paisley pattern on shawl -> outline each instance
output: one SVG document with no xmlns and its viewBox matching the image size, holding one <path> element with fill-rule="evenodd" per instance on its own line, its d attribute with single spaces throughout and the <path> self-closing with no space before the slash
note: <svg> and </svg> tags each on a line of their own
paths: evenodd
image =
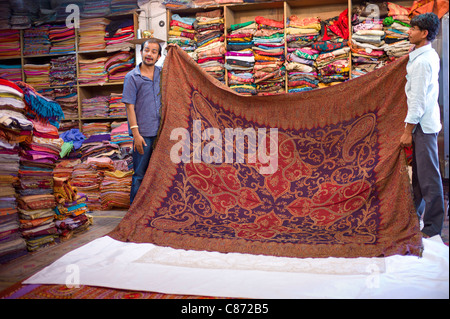
<svg viewBox="0 0 450 319">
<path fill-rule="evenodd" d="M 398 145 L 404 113 L 399 102 L 382 93 L 389 88 L 396 94 L 404 89 L 396 75 L 406 65 L 403 60 L 388 66 L 372 75 L 355 79 L 337 86 L 309 92 L 256 98 L 239 96 L 204 73 L 179 50 L 173 49 L 169 53 L 163 72 L 163 94 L 164 108 L 162 125 L 148 171 L 134 203 L 118 227 L 109 235 L 117 240 L 152 243 L 175 248 L 297 257 L 371 257 L 398 254 L 420 254 L 421 238 L 410 192 L 404 150 Z M 186 146 L 177 153 L 183 160 L 173 161 L 169 155 L 181 139 L 171 136 L 173 131 L 181 128 L 185 133 Z M 229 129 L 246 138 L 239 146 L 234 135 L 226 135 Z M 276 129 L 276 135 L 269 129 Z"/>
</svg>

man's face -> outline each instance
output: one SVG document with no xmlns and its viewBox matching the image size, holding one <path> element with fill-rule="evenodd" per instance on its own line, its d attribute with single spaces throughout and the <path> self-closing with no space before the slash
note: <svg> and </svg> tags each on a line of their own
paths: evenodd
<svg viewBox="0 0 450 319">
<path fill-rule="evenodd" d="M 147 43 L 142 51 L 142 61 L 145 65 L 149 66 L 153 66 L 158 60 L 160 56 L 159 53 L 159 44 L 157 43 Z"/>
<path fill-rule="evenodd" d="M 420 44 L 424 41 L 426 40 L 427 34 L 428 33 L 427 30 L 422 30 L 417 26 L 412 26 L 408 31 L 409 39 L 410 43 L 415 45 Z"/>
</svg>

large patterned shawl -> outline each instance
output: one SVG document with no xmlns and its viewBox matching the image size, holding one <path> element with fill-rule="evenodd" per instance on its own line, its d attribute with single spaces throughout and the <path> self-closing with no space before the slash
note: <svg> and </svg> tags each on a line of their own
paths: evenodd
<svg viewBox="0 0 450 319">
<path fill-rule="evenodd" d="M 133 204 L 117 228 L 109 235 L 116 240 L 151 243 L 174 248 L 297 257 L 374 257 L 401 254 L 420 255 L 421 237 L 412 199 L 404 152 L 399 143 L 406 111 L 406 98 L 404 94 L 406 57 L 369 74 L 331 87 L 307 92 L 260 97 L 239 95 L 209 76 L 180 48 L 171 48 L 165 61 L 162 86 L 163 116 L 159 137 L 144 180 Z"/>
</svg>

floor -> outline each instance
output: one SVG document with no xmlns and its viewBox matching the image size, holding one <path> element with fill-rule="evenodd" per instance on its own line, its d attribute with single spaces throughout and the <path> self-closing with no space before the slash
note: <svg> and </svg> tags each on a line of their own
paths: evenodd
<svg viewBox="0 0 450 319">
<path fill-rule="evenodd" d="M 0 292 L 16 283 L 21 282 L 47 266 L 67 253 L 105 235 L 115 228 L 125 214 L 126 210 L 112 210 L 110 211 L 95 211 L 90 213 L 93 217 L 93 225 L 86 231 L 77 235 L 66 241 L 53 246 L 48 247 L 36 252 L 31 253 L 13 260 L 8 263 L 0 265 Z"/>
<path fill-rule="evenodd" d="M 0 292 L 8 288 L 14 284 L 22 281 L 47 266 L 67 253 L 95 239 L 105 235 L 114 229 L 126 212 L 122 210 L 116 210 L 114 211 L 95 211 L 91 213 L 94 219 L 93 224 L 88 231 L 81 233 L 67 241 L 54 246 L 49 247 L 37 252 L 27 254 L 8 263 L 0 265 Z M 446 214 L 442 236 L 443 241 L 448 245 L 449 241 L 449 221 L 448 214 Z"/>
</svg>

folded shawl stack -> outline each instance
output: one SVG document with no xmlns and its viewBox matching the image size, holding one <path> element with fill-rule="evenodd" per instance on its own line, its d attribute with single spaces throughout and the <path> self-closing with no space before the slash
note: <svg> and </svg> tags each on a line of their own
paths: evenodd
<svg viewBox="0 0 450 319">
<path fill-rule="evenodd" d="M 109 95 L 107 96 L 99 96 L 91 98 L 83 99 L 82 102 L 82 117 L 108 117 L 109 115 Z"/>
<path fill-rule="evenodd" d="M 106 46 L 106 42 L 105 38 L 106 34 L 106 27 L 110 22 L 110 20 L 103 18 L 93 18 L 89 19 L 83 19 L 80 21 L 79 36 L 79 51 L 105 50 Z"/>
<path fill-rule="evenodd" d="M 87 198 L 85 194 L 78 193 L 77 188 L 71 185 L 69 177 L 58 177 L 54 176 L 54 192 L 57 205 L 55 208 L 56 218 L 55 224 L 58 231 L 59 237 L 62 240 L 66 240 L 72 237 L 73 235 L 87 230 L 92 223 L 92 217 L 87 214 L 89 210 L 86 203 L 85 204 Z"/>
<path fill-rule="evenodd" d="M 23 255 L 27 253 L 26 244 L 19 230 L 19 221 L 15 187 L 18 181 L 20 142 L 24 140 L 25 135 L 21 135 L 22 129 L 27 129 L 30 137 L 32 127 L 32 123 L 24 117 L 24 113 L 25 105 L 23 101 L 23 91 L 13 83 L 6 80 L 0 79 L 0 264 Z"/>
<path fill-rule="evenodd" d="M 66 56 L 61 56 L 57 58 L 50 59 L 51 68 L 49 74 L 50 82 L 51 86 L 72 86 L 76 85 L 76 55 L 68 55 Z"/>
<path fill-rule="evenodd" d="M 105 70 L 108 75 L 108 81 L 111 82 L 119 81 L 123 81 L 127 73 L 133 69 L 135 61 L 134 53 L 125 51 L 121 51 L 108 56 L 108 57 L 105 63 Z"/>
<path fill-rule="evenodd" d="M 22 79 L 22 68 L 21 64 L 0 64 L 0 78 L 3 79 L 14 82 L 17 81 L 21 81 Z"/>
<path fill-rule="evenodd" d="M 105 171 L 103 180 L 100 187 L 101 195 L 102 209 L 106 210 L 114 208 L 129 208 L 130 204 L 130 198 L 131 182 L 133 171 L 122 172 L 124 171 L 114 170 L 116 171 Z"/>
<path fill-rule="evenodd" d="M 75 53 L 75 31 L 74 27 L 67 27 L 66 24 L 60 24 L 58 25 L 52 25 L 49 29 L 49 36 L 51 43 L 50 54 L 58 54 Z"/>
<path fill-rule="evenodd" d="M 171 18 L 170 27 L 168 34 L 168 41 L 166 42 L 179 45 L 181 49 L 188 53 L 194 60 L 197 60 L 197 57 L 195 53 L 196 46 L 196 42 L 195 38 L 196 32 L 194 28 L 194 24 L 196 21 L 196 17 L 182 17 L 178 14 L 173 14 Z"/>
<path fill-rule="evenodd" d="M 285 92 L 285 68 L 284 63 L 285 59 L 284 48 L 284 25 L 283 21 L 278 21 L 259 16 L 254 18 L 258 26 L 258 30 L 253 34 L 253 45 L 252 49 L 254 53 L 255 60 L 254 69 L 254 78 L 258 95 L 268 95 Z"/>
<path fill-rule="evenodd" d="M 42 25 L 40 26 L 33 26 L 32 28 L 24 30 L 23 37 L 24 45 L 24 49 L 23 54 L 26 56 L 30 56 L 48 54 L 50 51 L 51 44 L 49 36 L 49 31 L 50 25 Z"/>
<path fill-rule="evenodd" d="M 252 20 L 241 23 L 231 25 L 227 31 L 227 44 L 225 56 L 225 67 L 228 71 L 228 84 L 230 88 L 243 95 L 257 95 L 256 87 L 253 76 L 253 68 L 255 63 L 255 59 L 253 51 L 253 36 L 257 29 L 257 24 Z"/>
<path fill-rule="evenodd" d="M 407 32 L 410 26 L 409 24 L 408 9 L 397 4 L 388 2 L 377 4 L 380 12 L 378 17 L 370 16 L 370 12 L 364 4 L 355 7 L 352 22 L 353 33 L 351 45 L 352 57 L 352 76 L 357 77 L 377 69 L 402 56 L 409 52 L 411 45 L 409 42 Z"/>
<path fill-rule="evenodd" d="M 286 34 L 287 50 L 286 69 L 288 73 L 288 92 L 298 92 L 311 90 L 317 88 L 319 82 L 316 69 L 314 65 L 315 59 L 318 57 L 319 51 L 312 48 L 312 45 L 319 39 L 321 28 L 321 23 L 318 17 L 299 18 L 295 15 L 288 18 Z"/>
<path fill-rule="evenodd" d="M 196 31 L 196 43 L 197 47 L 195 51 L 197 58 L 197 62 L 202 68 L 219 81 L 225 83 L 224 55 L 225 51 L 224 36 L 224 21 L 222 9 L 218 9 L 210 11 L 196 13 L 196 22 L 193 24 Z"/>
<path fill-rule="evenodd" d="M 134 45 L 128 42 L 129 41 L 134 39 L 134 24 L 133 19 L 126 18 L 121 20 L 115 21 L 111 21 L 105 28 L 106 32 L 105 39 L 106 45 L 106 49 L 108 52 L 123 51 L 129 51 Z"/>
</svg>

